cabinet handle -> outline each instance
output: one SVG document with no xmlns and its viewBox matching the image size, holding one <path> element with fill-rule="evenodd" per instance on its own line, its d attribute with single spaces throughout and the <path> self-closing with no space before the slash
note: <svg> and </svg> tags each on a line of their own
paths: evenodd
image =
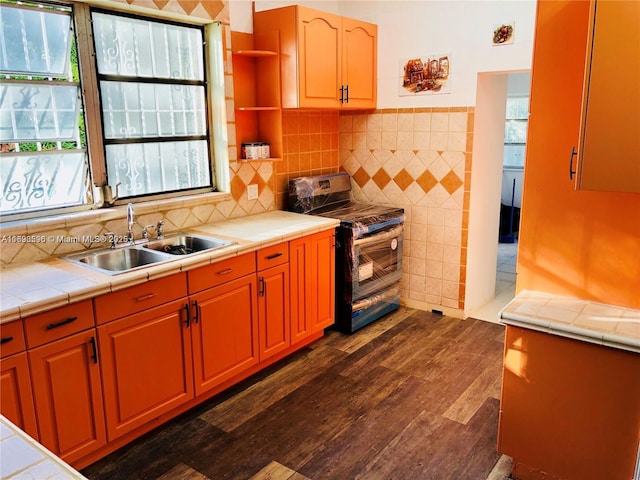
<svg viewBox="0 0 640 480">
<path fill-rule="evenodd" d="M 264 296 L 265 294 L 265 284 L 264 277 L 259 277 L 260 288 L 259 289 L 259 296 Z"/>
<path fill-rule="evenodd" d="M 216 274 L 221 275 L 225 275 L 230 273 L 234 270 L 231 268 L 229 268 L 224 270 L 216 272 Z"/>
<path fill-rule="evenodd" d="M 137 297 L 133 299 L 137 302 L 145 301 L 153 298 L 158 295 L 155 293 L 151 293 L 138 297 Z"/>
<path fill-rule="evenodd" d="M 340 89 L 340 102 L 341 104 L 344 103 L 344 86 L 341 86 Z"/>
<path fill-rule="evenodd" d="M 345 88 L 346 95 L 345 102 L 346 103 L 350 102 L 349 101 L 349 88 L 348 84 Z"/>
<path fill-rule="evenodd" d="M 184 307 L 186 311 L 186 322 L 185 320 L 186 327 L 189 327 L 190 325 L 190 310 L 188 302 Z"/>
<path fill-rule="evenodd" d="M 78 317 L 71 317 L 66 319 L 59 322 L 53 323 L 50 324 L 46 326 L 46 330 L 49 330 L 57 328 L 73 322 L 77 320 Z"/>
<path fill-rule="evenodd" d="M 92 336 L 90 339 L 91 349 L 92 347 L 92 353 L 91 357 L 93 361 L 94 365 L 98 363 L 98 358 L 97 347 L 95 337 Z"/>
<path fill-rule="evenodd" d="M 569 164 L 569 172 L 570 180 L 572 180 L 573 179 L 575 174 L 576 174 L 576 170 L 573 169 L 573 162 L 578 153 L 575 149 L 575 146 L 573 146 L 572 149 Z"/>
<path fill-rule="evenodd" d="M 273 254 L 266 257 L 267 260 L 271 260 L 279 257 L 283 255 L 283 253 L 279 252 L 274 254 Z"/>
<path fill-rule="evenodd" d="M 8 336 L 10 337 L 2 337 L 0 340 L 0 345 L 2 345 L 6 343 L 10 342 L 14 340 L 14 337 L 12 336 Z"/>
<path fill-rule="evenodd" d="M 198 324 L 199 322 L 199 306 L 197 301 L 194 301 L 195 313 L 194 320 L 195 324 Z"/>
</svg>

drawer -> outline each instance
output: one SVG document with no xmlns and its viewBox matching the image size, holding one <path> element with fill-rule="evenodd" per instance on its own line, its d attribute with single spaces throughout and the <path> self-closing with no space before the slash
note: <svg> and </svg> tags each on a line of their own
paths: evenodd
<svg viewBox="0 0 640 480">
<path fill-rule="evenodd" d="M 187 296 L 186 273 L 180 273 L 141 284 L 116 292 L 96 297 L 94 301 L 97 323 L 101 324 L 169 302 Z"/>
<path fill-rule="evenodd" d="M 270 267 L 288 263 L 289 259 L 289 249 L 288 242 L 284 242 L 273 246 L 262 248 L 257 251 L 257 270 L 260 271 Z"/>
<path fill-rule="evenodd" d="M 23 320 L 17 320 L 11 322 L 0 324 L 0 357 L 4 358 L 5 357 L 26 350 L 23 326 Z"/>
<path fill-rule="evenodd" d="M 28 348 L 33 348 L 68 336 L 95 326 L 93 307 L 90 299 L 81 302 L 62 307 L 46 312 L 28 317 L 24 319 L 25 331 Z"/>
<path fill-rule="evenodd" d="M 188 278 L 189 292 L 192 293 L 204 290 L 255 272 L 255 252 L 245 254 L 231 258 L 203 267 L 198 268 L 188 272 Z"/>
</svg>

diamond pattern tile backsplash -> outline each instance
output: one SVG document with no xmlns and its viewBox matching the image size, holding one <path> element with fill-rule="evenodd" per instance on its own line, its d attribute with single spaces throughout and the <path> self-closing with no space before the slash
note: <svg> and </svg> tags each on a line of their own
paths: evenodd
<svg viewBox="0 0 640 480">
<path fill-rule="evenodd" d="M 464 309 L 468 215 L 472 138 L 474 112 L 473 107 L 442 108 L 387 109 L 364 113 L 342 113 L 339 120 L 340 130 L 340 168 L 351 175 L 355 196 L 358 200 L 403 207 L 406 214 L 402 290 L 402 298 L 426 310 L 437 306 Z"/>
</svg>

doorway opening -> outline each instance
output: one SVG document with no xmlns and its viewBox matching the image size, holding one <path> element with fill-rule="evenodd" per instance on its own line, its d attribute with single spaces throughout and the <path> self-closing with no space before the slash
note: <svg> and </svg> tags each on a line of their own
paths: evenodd
<svg viewBox="0 0 640 480">
<path fill-rule="evenodd" d="M 499 322 L 499 313 L 515 294 L 520 203 L 522 192 L 530 79 L 530 71 L 498 73 L 482 73 L 478 75 L 478 92 L 476 104 L 469 223 L 467 274 L 467 286 L 465 302 L 465 316 L 493 322 Z"/>
</svg>

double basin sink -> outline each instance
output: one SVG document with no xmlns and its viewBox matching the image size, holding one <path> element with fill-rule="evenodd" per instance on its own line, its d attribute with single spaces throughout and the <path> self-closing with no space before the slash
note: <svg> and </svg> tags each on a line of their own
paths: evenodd
<svg viewBox="0 0 640 480">
<path fill-rule="evenodd" d="M 206 236 L 182 233 L 176 233 L 161 239 L 149 241 L 143 244 L 96 251 L 92 252 L 72 255 L 65 257 L 66 260 L 112 275 L 129 272 L 153 265 L 169 262 L 175 260 L 179 257 L 216 250 L 237 243 L 233 241 Z"/>
</svg>

